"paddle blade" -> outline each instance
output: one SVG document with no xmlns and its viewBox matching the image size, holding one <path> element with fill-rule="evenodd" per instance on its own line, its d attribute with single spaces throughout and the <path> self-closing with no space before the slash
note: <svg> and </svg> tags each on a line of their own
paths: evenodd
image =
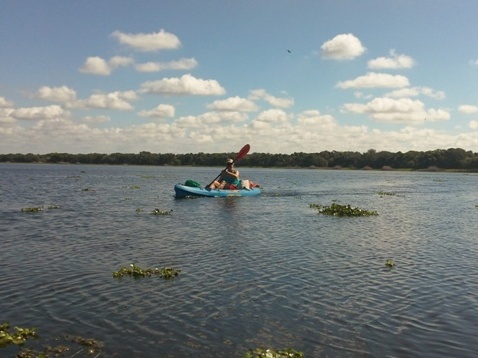
<svg viewBox="0 0 478 358">
<path fill-rule="evenodd" d="M 234 160 L 237 161 L 243 158 L 248 153 L 250 149 L 250 145 L 248 144 L 246 144 L 239 152 Z"/>
</svg>

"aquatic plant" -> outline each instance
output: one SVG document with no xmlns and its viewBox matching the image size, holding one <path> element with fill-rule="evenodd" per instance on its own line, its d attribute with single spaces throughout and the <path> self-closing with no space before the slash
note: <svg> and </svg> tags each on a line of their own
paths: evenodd
<svg viewBox="0 0 478 358">
<path fill-rule="evenodd" d="M 382 197 L 383 196 L 393 196 L 402 197 L 403 195 L 398 194 L 394 192 L 379 191 L 378 194 L 379 195 Z"/>
<path fill-rule="evenodd" d="M 24 348 L 15 356 L 18 358 L 37 358 L 60 357 L 64 357 L 66 353 L 71 351 L 72 354 L 68 357 L 100 357 L 103 345 L 102 343 L 92 338 L 85 338 L 78 336 L 72 336 L 66 335 L 63 337 L 57 337 L 53 340 L 56 345 L 54 346 L 48 345 L 44 345 L 42 351 L 36 351 L 30 348 Z M 58 345 L 61 340 L 63 344 Z"/>
<path fill-rule="evenodd" d="M 113 273 L 113 278 L 121 278 L 125 275 L 131 276 L 135 278 L 149 277 L 153 275 L 156 275 L 166 279 L 171 279 L 179 275 L 180 270 L 175 269 L 171 267 L 165 267 L 161 269 L 156 268 L 154 269 L 144 269 L 137 266 L 133 263 L 128 267 L 123 267 L 119 270 Z"/>
<path fill-rule="evenodd" d="M 385 266 L 390 267 L 390 268 L 395 266 L 395 264 L 393 260 L 392 259 L 388 259 L 387 261 L 386 259 Z"/>
<path fill-rule="evenodd" d="M 281 349 L 276 350 L 268 348 L 254 348 L 256 349 L 251 349 L 246 353 L 244 354 L 243 358 L 303 358 L 304 354 L 301 352 L 291 348 Z"/>
<path fill-rule="evenodd" d="M 317 209 L 319 213 L 326 215 L 337 216 L 341 217 L 346 216 L 350 217 L 365 216 L 377 216 L 379 212 L 362 209 L 357 207 L 353 207 L 349 204 L 347 205 L 343 205 L 334 203 L 329 206 L 324 206 L 317 204 L 309 204 L 310 207 Z"/>
<path fill-rule="evenodd" d="M 46 208 L 50 209 L 60 209 L 60 206 L 56 205 L 51 205 Z"/>
<path fill-rule="evenodd" d="M 43 207 L 28 207 L 27 208 L 23 208 L 22 207 L 21 212 L 39 212 L 43 211 Z"/>
<path fill-rule="evenodd" d="M 130 189 L 140 189 L 140 186 L 136 185 L 132 185 L 134 186 L 130 186 Z"/>
<path fill-rule="evenodd" d="M 0 324 L 0 347 L 3 348 L 9 345 L 23 345 L 27 339 L 33 337 L 37 337 L 36 328 L 26 328 L 14 327 L 17 332 L 10 332 L 10 326 L 9 322 L 4 322 L 6 323 Z"/>
<path fill-rule="evenodd" d="M 136 212 L 142 212 L 145 211 L 141 208 L 138 208 L 137 207 Z"/>
<path fill-rule="evenodd" d="M 173 211 L 172 209 L 168 211 L 169 210 L 165 210 L 155 209 L 151 212 L 151 214 L 156 215 L 167 215 L 171 214 L 172 210 Z"/>
</svg>

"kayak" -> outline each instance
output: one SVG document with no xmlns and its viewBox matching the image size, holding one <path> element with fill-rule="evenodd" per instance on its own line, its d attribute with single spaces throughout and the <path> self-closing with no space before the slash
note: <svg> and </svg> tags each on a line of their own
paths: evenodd
<svg viewBox="0 0 478 358">
<path fill-rule="evenodd" d="M 227 189 L 207 189 L 199 187 L 192 187 L 180 184 L 176 184 L 174 188 L 176 198 L 197 197 L 230 197 L 253 196 L 260 195 L 261 191 L 260 187 L 256 187 L 249 189 L 233 189 L 235 190 Z"/>
</svg>

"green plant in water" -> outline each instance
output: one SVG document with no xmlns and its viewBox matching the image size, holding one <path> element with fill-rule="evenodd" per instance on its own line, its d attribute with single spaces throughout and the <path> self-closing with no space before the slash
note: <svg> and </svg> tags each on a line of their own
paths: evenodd
<svg viewBox="0 0 478 358">
<path fill-rule="evenodd" d="M 27 208 L 23 208 L 22 207 L 21 212 L 39 212 L 43 211 L 43 207 L 28 207 Z"/>
<path fill-rule="evenodd" d="M 36 328 L 25 328 L 15 327 L 16 332 L 10 332 L 10 325 L 8 321 L 0 325 L 0 347 L 3 348 L 9 345 L 23 345 L 27 339 L 33 337 L 37 337 Z"/>
<path fill-rule="evenodd" d="M 375 216 L 379 213 L 375 211 L 371 211 L 354 207 L 350 205 L 343 205 L 334 203 L 329 206 L 324 206 L 317 204 L 309 204 L 310 207 L 317 209 L 319 213 L 326 215 L 337 216 L 341 217 L 346 216 L 350 217 L 365 216 Z"/>
<path fill-rule="evenodd" d="M 46 208 L 50 209 L 60 209 L 60 206 L 56 205 L 51 205 Z"/>
<path fill-rule="evenodd" d="M 258 348 L 254 349 L 250 349 L 247 353 L 244 354 L 243 358 L 303 358 L 304 354 L 301 352 L 291 348 L 281 349 L 276 350 L 268 348 Z"/>
<path fill-rule="evenodd" d="M 168 211 L 169 210 L 165 210 L 155 209 L 151 212 L 151 214 L 156 215 L 167 215 L 171 214 L 172 210 L 173 211 L 172 209 Z"/>
<path fill-rule="evenodd" d="M 393 192 L 379 191 L 378 194 L 379 195 L 382 197 L 383 196 L 394 196 L 401 197 L 404 195 L 400 195 Z"/>
<path fill-rule="evenodd" d="M 143 269 L 137 266 L 133 263 L 134 264 L 130 264 L 130 267 L 123 267 L 119 270 L 113 273 L 113 278 L 121 278 L 125 275 L 131 276 L 135 278 L 149 277 L 153 275 L 159 276 L 165 279 L 170 279 L 174 278 L 179 275 L 180 270 L 175 269 L 171 267 L 165 267 L 161 269 L 156 268 L 154 269 Z"/>
<path fill-rule="evenodd" d="M 390 268 L 395 266 L 395 264 L 393 260 L 390 259 L 386 260 L 385 265 L 385 266 L 390 267 Z"/>
</svg>

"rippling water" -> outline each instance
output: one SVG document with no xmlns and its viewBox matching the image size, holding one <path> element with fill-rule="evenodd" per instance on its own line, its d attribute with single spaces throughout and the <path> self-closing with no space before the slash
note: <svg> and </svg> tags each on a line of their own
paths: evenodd
<svg viewBox="0 0 478 358">
<path fill-rule="evenodd" d="M 247 349 L 264 346 L 279 348 L 292 347 L 311 357 L 475 357 L 478 350 L 478 272 L 477 268 L 478 242 L 478 194 L 476 187 L 478 176 L 473 174 L 259 169 L 240 168 L 242 176 L 258 182 L 264 187 L 260 197 L 177 200 L 173 198 L 173 185 L 191 178 L 205 184 L 218 174 L 218 168 L 0 164 L 0 320 L 24 327 L 36 326 L 42 339 L 68 334 L 92 337 L 104 343 L 101 357 L 241 357 Z M 183 271 L 175 280 L 167 281 L 154 277 L 137 280 L 112 278 L 112 272 L 133 262 L 142 267 L 172 266 Z M 320 215 L 308 204 L 329 205 L 334 201 L 380 212 L 377 217 L 339 218 Z M 45 206 L 41 213 L 22 213 L 21 208 Z M 149 214 L 155 208 L 174 211 L 170 215 L 156 216 Z M 397 265 L 392 270 L 384 266 L 387 259 L 393 259 Z M 0 349 L 0 354 L 14 355 L 15 349 Z M 60 209 L 45 209 L 50 205 L 59 205 Z M 396 194 L 379 196 L 379 191 Z"/>
</svg>

